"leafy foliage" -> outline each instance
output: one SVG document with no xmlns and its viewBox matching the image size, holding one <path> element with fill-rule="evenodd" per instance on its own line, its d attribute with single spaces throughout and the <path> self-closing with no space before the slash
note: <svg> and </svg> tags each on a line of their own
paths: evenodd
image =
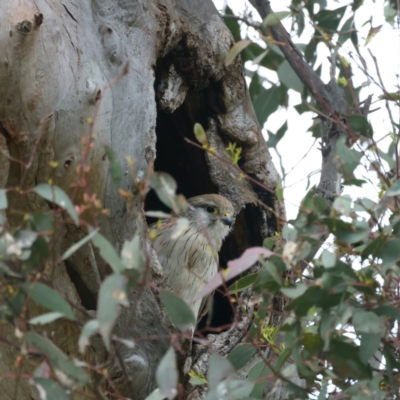
<svg viewBox="0 0 400 400">
<path fill-rule="evenodd" d="M 348 114 L 339 116 L 343 127 L 330 134 L 339 136 L 334 149 L 344 193 L 330 200 L 312 187 L 301 202 L 297 217 L 281 226 L 258 247 L 250 248 L 204 285 L 202 296 L 222 287 L 233 306 L 240 310 L 242 293 L 253 293 L 248 302 L 254 306 L 253 314 L 247 316 L 250 324 L 241 343 L 233 348 L 228 355 L 210 354 L 207 374 L 193 370 L 189 373 L 192 385 L 207 386 L 206 399 L 263 399 L 267 387 L 284 384 L 289 397 L 295 399 L 315 398 L 322 399 L 340 392 L 341 398 L 364 399 L 387 399 L 400 397 L 398 336 L 400 263 L 400 233 L 399 124 L 391 120 L 392 130 L 383 137 L 378 126 L 370 120 L 361 97 L 363 86 L 354 87 L 354 59 L 347 59 L 343 45 L 352 46 L 365 70 L 367 85 L 374 81 L 365 67 L 360 47 L 378 39 L 382 28 L 367 21 L 369 31 L 365 38 L 357 32 L 356 17 L 365 5 L 356 0 L 347 5 L 329 9 L 326 0 L 293 0 L 291 10 L 271 14 L 260 23 L 263 35 L 259 41 L 249 37 L 241 22 L 235 19 L 225 19 L 236 42 L 222 62 L 227 66 L 240 56 L 250 85 L 249 92 L 259 124 L 263 127 L 273 113 L 289 104 L 288 97 L 295 91 L 302 102 L 295 107 L 299 114 L 317 110 L 316 103 L 267 30 L 280 24 L 281 20 L 292 18 L 292 36 L 301 36 L 308 22 L 314 33 L 308 43 L 299 47 L 309 65 L 315 67 L 319 48 L 324 47 L 331 50 L 348 103 Z M 122 308 L 127 306 L 130 293 L 147 285 L 159 295 L 160 305 L 176 329 L 171 335 L 171 346 L 161 360 L 155 374 L 158 387 L 147 399 L 174 399 L 179 393 L 183 366 L 179 365 L 183 338 L 188 338 L 187 330 L 195 327 L 195 319 L 189 306 L 177 296 L 146 281 L 147 261 L 141 238 L 146 233 L 141 229 L 117 250 L 99 227 L 98 210 L 79 208 L 67 192 L 48 181 L 25 193 L 19 188 L 0 189 L 0 280 L 0 321 L 14 326 L 21 345 L 19 357 L 29 359 L 35 369 L 28 377 L 43 398 L 68 399 L 71 392 L 92 385 L 91 374 L 93 366 L 75 360 L 62 350 L 62 340 L 41 333 L 41 328 L 48 324 L 65 323 L 80 329 L 79 350 L 83 355 L 94 337 L 103 342 L 110 354 L 121 343 L 133 347 L 135 342 L 116 337 L 113 332 Z M 49 284 L 51 270 L 89 246 L 93 246 L 104 262 L 106 271 L 96 293 L 96 309 L 83 324 L 79 312 L 82 306 L 72 302 L 62 288 Z M 155 191 L 161 202 L 177 214 L 188 208 L 184 197 L 176 194 L 177 184 L 171 176 L 161 171 L 147 175 L 141 195 L 149 188 Z M 11 191 L 47 202 L 50 212 L 22 212 L 21 222 L 13 228 L 7 227 L 3 212 L 14 212 L 8 196 Z M 55 252 L 60 220 L 64 217 L 64 223 L 82 227 L 86 235 L 66 250 Z M 110 177 L 125 202 L 133 196 L 121 189 L 125 173 L 112 149 L 106 148 Z M 392 111 L 399 112 L 400 99 L 397 86 L 386 90 L 380 82 L 378 101 Z M 268 147 L 277 153 L 291 122 L 285 120 L 275 132 L 268 130 Z M 398 30 L 398 3 L 386 0 L 383 15 L 387 25 Z M 224 156 L 237 168 L 246 149 L 229 142 Z M 194 134 L 201 147 L 211 155 L 215 155 L 203 126 L 195 124 Z M 285 304 L 281 326 L 267 325 L 267 316 L 274 313 L 277 301 Z M 354 196 L 353 191 L 367 187 L 380 193 L 373 202 L 369 194 Z M 323 118 L 310 129 L 323 142 Z M 331 241 L 330 248 L 318 251 L 324 241 L 314 232 L 323 232 Z M 283 200 L 285 170 L 281 182 L 276 189 L 276 198 Z M 266 70 L 276 75 L 276 82 L 266 77 Z M 90 225 L 82 215 L 83 211 L 91 213 Z M 105 379 L 109 378 L 107 371 L 95 370 Z M 225 14 L 232 17 L 233 13 L 227 6 Z M 181 218 L 179 223 L 185 228 L 187 220 Z M 153 217 L 166 217 L 161 213 L 153 213 Z M 267 204 L 268 213 L 276 212 Z M 334 117 L 324 115 L 325 122 Z"/>
</svg>

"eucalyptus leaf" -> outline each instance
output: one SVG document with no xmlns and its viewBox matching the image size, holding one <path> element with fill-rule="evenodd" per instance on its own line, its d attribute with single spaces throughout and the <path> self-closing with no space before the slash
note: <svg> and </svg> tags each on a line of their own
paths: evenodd
<svg viewBox="0 0 400 400">
<path fill-rule="evenodd" d="M 7 208 L 8 204 L 8 202 L 6 193 L 6 189 L 0 189 L 0 210 L 5 209 Z"/>
<path fill-rule="evenodd" d="M 114 273 L 119 273 L 123 272 L 125 268 L 120 259 L 117 253 L 111 244 L 104 236 L 97 232 L 91 239 L 93 244 L 99 249 L 100 255 L 110 266 L 113 269 Z M 92 228 L 89 228 L 90 233 L 93 231 Z"/>
<path fill-rule="evenodd" d="M 94 229 L 96 230 L 93 230 L 86 236 L 77 242 L 73 244 L 70 248 L 65 251 L 61 258 L 63 260 L 65 260 L 72 256 L 72 255 L 84 245 L 88 242 L 98 233 L 99 229 Z"/>
<path fill-rule="evenodd" d="M 57 382 L 51 379 L 43 378 L 39 377 L 35 377 L 31 382 L 35 385 L 40 397 L 40 400 L 49 400 L 53 399 L 62 400 L 69 400 L 70 396 L 66 392 Z"/>
<path fill-rule="evenodd" d="M 181 331 L 185 331 L 191 327 L 194 327 L 195 323 L 195 318 L 189 306 L 181 299 L 175 295 L 167 291 L 163 290 L 160 294 L 160 297 L 172 321 Z"/>
<path fill-rule="evenodd" d="M 110 336 L 118 315 L 119 306 L 122 305 L 128 306 L 128 302 L 125 288 L 127 281 L 126 277 L 121 274 L 114 274 L 107 277 L 105 281 L 102 284 L 99 292 L 97 312 L 97 319 L 99 323 L 99 331 L 103 339 L 105 345 L 107 349 L 110 349 Z"/>
<path fill-rule="evenodd" d="M 57 292 L 53 289 L 48 286 L 41 283 L 32 283 L 28 282 L 22 285 L 23 291 L 33 300 L 37 303 L 46 308 L 55 312 L 60 312 L 66 319 L 74 320 L 74 314 L 71 307 L 63 297 Z"/>
<path fill-rule="evenodd" d="M 160 393 L 163 395 L 163 398 L 167 398 L 171 400 L 175 398 L 178 392 L 177 388 L 178 382 L 178 373 L 175 353 L 174 349 L 170 347 L 162 359 L 156 371 L 156 378 Z"/>
<path fill-rule="evenodd" d="M 79 224 L 79 220 L 78 215 L 72 202 L 68 196 L 63 190 L 56 186 L 52 186 L 48 184 L 40 184 L 33 189 L 33 191 L 42 197 L 46 200 L 52 202 L 65 209 L 73 220 L 77 226 Z"/>
<path fill-rule="evenodd" d="M 46 356 L 50 364 L 55 370 L 64 374 L 68 379 L 64 378 L 64 383 L 66 383 L 73 387 L 74 386 L 82 387 L 89 382 L 88 377 L 82 368 L 79 367 L 72 361 L 57 347 L 48 339 L 40 336 L 34 333 L 24 333 L 24 339 L 29 345 L 33 349 L 38 353 Z"/>
<path fill-rule="evenodd" d="M 255 346 L 246 344 L 241 344 L 234 348 L 229 354 L 227 358 L 236 370 L 238 370 L 246 365 L 248 361 L 250 361 L 253 356 L 255 355 L 256 351 L 256 350 Z"/>
</svg>

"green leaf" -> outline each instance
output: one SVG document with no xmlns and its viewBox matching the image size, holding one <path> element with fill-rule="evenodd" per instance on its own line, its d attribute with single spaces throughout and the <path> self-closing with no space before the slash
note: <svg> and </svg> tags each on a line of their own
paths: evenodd
<svg viewBox="0 0 400 400">
<path fill-rule="evenodd" d="M 362 155 L 363 154 L 347 147 L 346 143 L 346 139 L 345 135 L 340 137 L 337 143 L 337 151 L 339 158 L 339 162 L 341 171 L 344 175 L 344 179 L 353 178 L 353 172 L 360 162 Z"/>
<path fill-rule="evenodd" d="M 90 381 L 83 369 L 79 367 L 73 362 L 57 347 L 48 339 L 40 336 L 34 333 L 24 333 L 24 338 L 31 348 L 35 349 L 40 354 L 46 356 L 50 364 L 55 370 L 64 374 L 74 381 L 74 385 L 79 387 L 83 386 Z"/>
<path fill-rule="evenodd" d="M 236 370 L 238 370 L 247 364 L 255 354 L 256 352 L 256 348 L 252 345 L 245 344 L 241 344 L 237 346 L 233 349 L 233 350 L 228 356 L 227 358 Z"/>
<path fill-rule="evenodd" d="M 257 99 L 261 93 L 265 90 L 260 81 L 260 79 L 258 74 L 256 71 L 253 76 L 249 86 L 249 91 L 252 103 L 254 104 Z"/>
<path fill-rule="evenodd" d="M 208 148 L 209 144 L 207 136 L 205 131 L 201 124 L 195 122 L 194 127 L 194 133 L 197 140 L 204 148 Z M 167 182 L 168 185 L 175 194 L 176 188 L 176 183 L 172 178 L 172 177 L 165 175 L 167 174 L 162 175 L 161 173 L 160 177 L 164 177 L 164 178 Z"/>
<path fill-rule="evenodd" d="M 305 293 L 307 289 L 307 287 L 304 283 L 298 282 L 295 287 L 283 288 L 281 288 L 282 293 L 286 295 L 288 297 L 293 299 L 297 298 Z"/>
<path fill-rule="evenodd" d="M 328 33 L 335 33 L 346 10 L 347 6 L 345 6 L 333 10 L 321 9 L 315 16 L 315 21 L 319 27 L 324 30 Z"/>
<path fill-rule="evenodd" d="M 228 290 L 230 294 L 237 294 L 252 286 L 258 276 L 258 274 L 251 274 L 249 275 L 244 277 L 235 282 L 230 286 L 229 286 Z"/>
<path fill-rule="evenodd" d="M 281 11 L 279 12 L 275 12 L 268 15 L 267 16 L 264 20 L 263 23 L 264 26 L 269 26 L 278 24 L 279 22 L 291 14 L 287 11 Z"/>
<path fill-rule="evenodd" d="M 44 314 L 43 314 L 33 318 L 29 320 L 29 323 L 34 325 L 37 324 L 43 325 L 49 323 L 53 322 L 58 319 L 64 317 L 64 314 L 60 312 L 52 312 Z"/>
<path fill-rule="evenodd" d="M 7 208 L 8 204 L 8 202 L 6 193 L 6 189 L 0 189 L 0 210 L 5 209 Z"/>
<path fill-rule="evenodd" d="M 354 27 L 354 15 L 351 15 L 346 21 L 343 25 L 338 36 L 338 41 L 342 46 L 348 39 L 352 38 L 351 37 L 352 32 L 350 32 Z"/>
<path fill-rule="evenodd" d="M 400 180 L 398 180 L 394 182 L 388 190 L 387 190 L 385 195 L 389 197 L 397 196 L 400 195 Z"/>
<path fill-rule="evenodd" d="M 126 269 L 135 269 L 141 272 L 143 271 L 145 265 L 146 259 L 145 255 L 143 251 L 140 247 L 140 239 L 139 235 L 135 235 L 131 241 L 127 240 L 124 243 L 121 253 L 121 257 L 122 263 Z"/>
<path fill-rule="evenodd" d="M 334 373 L 347 379 L 370 379 L 372 375 L 371 370 L 369 365 L 365 365 L 360 359 L 359 354 L 358 347 L 352 345 L 336 339 L 332 339 L 330 343 L 330 351 L 326 355 L 327 360 L 331 362 L 333 366 L 333 371 Z"/>
<path fill-rule="evenodd" d="M 346 216 L 349 216 L 351 212 L 352 198 L 348 195 L 342 195 L 344 196 L 337 197 L 334 201 L 333 208 L 340 213 Z"/>
<path fill-rule="evenodd" d="M 16 273 L 8 267 L 8 265 L 1 261 L 0 262 L 0 276 L 2 276 L 4 274 L 8 276 L 17 278 L 21 278 L 21 275 Z M 2 252 L 0 252 L 0 259 L 3 255 Z"/>
<path fill-rule="evenodd" d="M 372 128 L 371 126 L 368 122 L 366 117 L 361 115 L 352 115 L 348 116 L 348 124 L 353 131 L 358 135 L 361 135 L 368 138 L 372 138 L 373 134 Z"/>
<path fill-rule="evenodd" d="M 285 121 L 283 125 L 280 127 L 276 133 L 277 134 L 274 134 L 268 130 L 268 137 L 267 146 L 270 148 L 275 148 L 280 140 L 284 137 L 285 134 L 288 129 L 287 121 Z"/>
<path fill-rule="evenodd" d="M 230 380 L 226 380 L 223 385 L 222 388 L 224 394 L 223 397 L 219 395 L 221 389 L 216 390 L 215 393 L 211 392 L 208 395 L 205 400 L 229 399 L 236 400 L 252 400 L 249 397 L 255 385 L 251 382 L 243 380 L 234 379 Z"/>
<path fill-rule="evenodd" d="M 289 358 L 291 353 L 291 349 L 289 347 L 285 347 L 280 354 L 275 364 L 275 370 L 278 371 L 279 371 Z"/>
<path fill-rule="evenodd" d="M 62 256 L 62 260 L 65 260 L 72 256 L 74 253 L 89 241 L 98 233 L 99 229 L 97 229 L 92 231 L 86 236 L 74 244 L 68 249 L 66 250 Z"/>
<path fill-rule="evenodd" d="M 262 247 L 253 247 L 247 249 L 239 258 L 232 260 L 228 262 L 228 267 L 223 274 L 225 281 L 227 281 L 239 275 L 244 272 L 252 266 L 262 257 L 271 257 L 272 252 Z M 198 297 L 203 297 L 210 293 L 221 285 L 223 281 L 222 277 L 220 272 L 217 272 L 208 282 L 202 289 Z"/>
<path fill-rule="evenodd" d="M 304 89 L 304 85 L 301 81 L 288 62 L 289 61 L 284 61 L 279 67 L 277 73 L 278 71 L 278 75 L 280 82 L 281 82 L 286 86 L 289 88 L 294 90 L 300 93 L 302 93 Z"/>
<path fill-rule="evenodd" d="M 262 94 L 258 97 L 254 104 L 254 109 L 259 123 L 262 128 L 263 126 L 269 116 L 278 109 L 278 105 L 277 98 L 279 94 L 279 90 L 277 86 L 273 86 L 267 90 L 264 89 Z"/>
<path fill-rule="evenodd" d="M 322 351 L 324 343 L 320 336 L 318 334 L 310 332 L 305 332 L 301 341 L 301 343 L 308 352 L 313 355 L 317 355 Z"/>
<path fill-rule="evenodd" d="M 100 325 L 98 320 L 89 320 L 84 326 L 81 331 L 81 335 L 80 335 L 78 343 L 79 351 L 83 354 L 85 350 L 86 346 L 88 346 L 90 342 L 89 341 L 90 337 L 95 333 L 98 331 Z"/>
<path fill-rule="evenodd" d="M 240 40 L 231 48 L 226 56 L 225 62 L 225 66 L 229 66 L 240 52 L 248 46 L 253 41 L 249 40 Z"/>
<path fill-rule="evenodd" d="M 106 154 L 110 161 L 109 169 L 109 173 L 114 184 L 118 190 L 121 186 L 122 181 L 123 177 L 123 170 L 117 159 L 117 157 L 114 151 L 110 147 L 106 146 L 105 145 L 105 150 Z"/>
<path fill-rule="evenodd" d="M 62 400 L 69 400 L 70 398 L 65 391 L 58 383 L 53 380 L 40 377 L 34 377 L 32 382 L 36 387 L 40 396 L 40 400 L 49 400 L 53 399 Z"/>
<path fill-rule="evenodd" d="M 156 193 L 160 201 L 173 210 L 177 214 L 187 209 L 188 205 L 185 199 L 181 196 L 176 195 L 177 184 L 171 175 L 163 172 L 153 172 L 153 173 L 150 179 L 150 186 Z M 196 131 L 196 126 L 202 126 L 199 124 L 195 124 L 195 133 Z M 196 138 L 200 141 L 201 134 Z M 204 143 L 203 146 L 207 146 Z"/>
<path fill-rule="evenodd" d="M 240 40 L 241 39 L 240 30 L 240 26 L 238 21 L 232 18 L 228 18 L 223 20 L 231 32 L 233 37 L 236 42 Z M 228 15 L 234 15 L 234 14 L 230 7 L 226 6 L 225 10 L 225 14 Z"/>
<path fill-rule="evenodd" d="M 22 285 L 23 291 L 33 300 L 37 303 L 46 308 L 53 311 L 62 313 L 65 318 L 72 320 L 74 320 L 74 314 L 70 306 L 59 293 L 54 290 L 48 286 L 41 283 L 30 283 L 28 282 Z"/>
<path fill-rule="evenodd" d="M 156 380 L 163 398 L 174 399 L 178 393 L 177 389 L 178 381 L 178 375 L 176 359 L 174 348 L 170 347 L 167 352 L 162 359 L 157 369 L 156 374 Z"/>
<path fill-rule="evenodd" d="M 400 311 L 394 308 L 389 306 L 384 305 L 379 307 L 378 307 L 373 311 L 379 316 L 386 316 L 390 318 L 396 319 L 396 320 L 400 321 Z"/>
<path fill-rule="evenodd" d="M 49 212 L 47 213 L 31 213 L 26 215 L 26 220 L 31 222 L 33 224 L 37 231 L 46 232 L 51 232 L 53 228 L 53 222 L 54 214 L 53 212 Z"/>
<path fill-rule="evenodd" d="M 247 379 L 251 381 L 258 381 L 261 383 L 257 383 L 251 393 L 251 398 L 262 399 L 263 397 L 263 392 L 267 382 L 262 379 L 266 377 L 269 373 L 269 369 L 263 361 L 253 366 L 248 375 Z"/>
<path fill-rule="evenodd" d="M 361 241 L 367 241 L 369 236 L 369 227 L 367 221 L 358 221 L 356 220 L 352 223 L 348 223 L 343 221 L 339 219 L 328 218 L 324 218 L 319 221 L 326 225 L 331 233 L 335 235 L 339 240 L 349 243 L 353 243 Z"/>
<path fill-rule="evenodd" d="M 325 268 L 331 268 L 335 266 L 336 264 L 336 258 L 335 254 L 332 253 L 327 250 L 323 250 L 321 257 L 322 264 L 323 264 Z"/>
<path fill-rule="evenodd" d="M 361 334 L 360 350 L 359 355 L 360 353 L 360 360 L 365 364 L 367 364 L 370 359 L 374 356 L 379 346 L 381 339 L 382 335 L 380 334 L 366 333 L 365 332 Z"/>
<path fill-rule="evenodd" d="M 277 241 L 277 236 L 271 236 L 264 239 L 263 243 L 263 247 L 267 249 L 272 251 Z"/>
<path fill-rule="evenodd" d="M 72 202 L 68 196 L 63 190 L 56 186 L 52 186 L 47 184 L 40 184 L 33 189 L 33 191 L 48 201 L 52 202 L 65 209 L 73 220 L 77 226 L 79 224 L 79 220 L 78 215 Z"/>
<path fill-rule="evenodd" d="M 380 254 L 378 256 L 382 258 L 382 267 L 388 266 L 396 262 L 400 259 L 400 240 L 398 239 L 392 239 L 394 240 L 390 240 L 384 244 L 378 254 Z"/>
<path fill-rule="evenodd" d="M 386 331 L 385 326 L 380 317 L 373 312 L 367 311 L 361 309 L 356 311 L 353 315 L 352 321 L 355 329 L 358 333 L 364 333 L 377 334 L 381 335 Z"/>
<path fill-rule="evenodd" d="M 99 293 L 97 311 L 98 309 L 97 318 L 99 325 L 99 330 L 107 349 L 110 349 L 110 336 L 113 328 L 118 316 L 118 312 L 120 304 L 128 306 L 128 303 L 125 288 L 127 280 L 123 274 L 114 274 L 109 276 L 108 276 L 101 286 Z"/>
<path fill-rule="evenodd" d="M 93 244 L 99 249 L 100 255 L 103 259 L 105 261 L 109 264 L 112 269 L 114 273 L 120 273 L 124 271 L 124 267 L 117 253 L 113 247 L 110 243 L 104 236 L 97 232 L 91 239 Z M 89 227 L 90 234 L 93 228 Z"/>
<path fill-rule="evenodd" d="M 234 373 L 235 371 L 233 367 L 229 361 L 225 358 L 217 354 L 211 354 L 209 362 L 208 378 L 209 386 L 209 391 L 212 392 L 216 389 L 220 382 L 221 382 Z"/>
<path fill-rule="evenodd" d="M 165 307 L 172 322 L 183 332 L 192 327 L 194 328 L 195 322 L 195 318 L 190 308 L 182 299 L 171 293 L 167 291 L 163 290 L 160 294 L 161 300 Z"/>
<path fill-rule="evenodd" d="M 161 392 L 159 388 L 157 388 L 148 396 L 147 396 L 145 400 L 165 400 L 165 397 Z"/>
<path fill-rule="evenodd" d="M 355 11 L 363 4 L 364 0 L 353 0 L 352 6 L 352 10 Z"/>
</svg>

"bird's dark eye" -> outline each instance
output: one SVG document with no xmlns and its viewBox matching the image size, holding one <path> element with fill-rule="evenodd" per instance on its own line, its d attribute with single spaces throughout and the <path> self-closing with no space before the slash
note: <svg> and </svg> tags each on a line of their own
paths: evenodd
<svg viewBox="0 0 400 400">
<path fill-rule="evenodd" d="M 207 206 L 206 209 L 207 212 L 213 214 L 216 212 L 216 208 L 213 206 Z"/>
</svg>

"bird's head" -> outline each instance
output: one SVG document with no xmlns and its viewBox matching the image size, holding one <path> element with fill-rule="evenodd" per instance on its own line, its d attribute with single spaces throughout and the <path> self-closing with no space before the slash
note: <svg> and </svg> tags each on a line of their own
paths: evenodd
<svg viewBox="0 0 400 400">
<path fill-rule="evenodd" d="M 189 220 L 193 223 L 197 224 L 199 229 L 205 229 L 209 237 L 210 241 L 216 241 L 216 247 L 218 248 L 222 245 L 222 240 L 227 236 L 234 221 L 234 209 L 230 201 L 221 195 L 213 194 L 207 194 L 203 195 L 197 196 L 188 199 L 188 202 L 191 206 L 188 213 Z"/>
</svg>

